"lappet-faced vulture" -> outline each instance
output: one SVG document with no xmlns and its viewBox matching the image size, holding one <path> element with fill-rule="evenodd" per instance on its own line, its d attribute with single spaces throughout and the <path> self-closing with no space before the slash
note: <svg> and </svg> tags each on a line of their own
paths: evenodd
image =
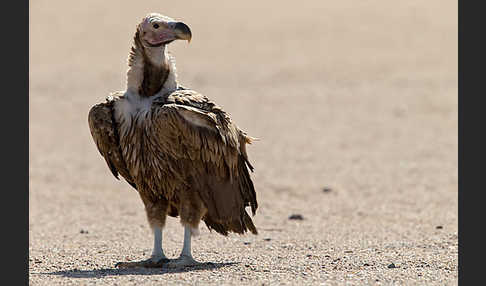
<svg viewBox="0 0 486 286">
<path fill-rule="evenodd" d="M 103 102 L 92 107 L 88 116 L 90 131 L 96 145 L 116 179 L 120 175 L 137 191 L 144 204 L 148 221 L 154 233 L 154 248 L 150 258 L 142 261 L 117 263 L 118 267 L 129 267 L 188 266 L 198 264 L 191 256 L 191 236 L 197 234 L 199 222 L 204 221 L 207 227 L 223 235 L 232 232 L 242 234 L 249 230 L 256 235 L 258 231 L 244 207 L 249 207 L 254 216 L 257 206 L 256 192 L 248 170 L 254 170 L 247 157 L 246 146 L 254 140 L 235 125 L 228 114 L 205 96 L 178 84 L 174 59 L 168 52 L 168 44 L 175 40 L 191 40 L 191 31 L 187 25 L 154 12 L 145 17 L 137 27 L 128 60 L 127 85 L 126 91 L 114 93 Z M 181 256 L 176 259 L 167 259 L 162 248 L 162 232 L 167 216 L 179 217 L 184 229 L 184 242 Z"/>
</svg>

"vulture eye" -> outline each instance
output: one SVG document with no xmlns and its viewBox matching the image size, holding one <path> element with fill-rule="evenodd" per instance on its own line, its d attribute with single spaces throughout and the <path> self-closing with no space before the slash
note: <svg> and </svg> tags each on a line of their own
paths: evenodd
<svg viewBox="0 0 486 286">
<path fill-rule="evenodd" d="M 158 27 L 160 26 L 156 23 L 152 25 L 154 26 L 153 27 L 156 29 L 160 28 Z"/>
</svg>

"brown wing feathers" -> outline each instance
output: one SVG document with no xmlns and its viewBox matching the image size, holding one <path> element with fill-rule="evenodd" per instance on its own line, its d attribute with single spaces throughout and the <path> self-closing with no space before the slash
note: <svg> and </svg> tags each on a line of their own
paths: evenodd
<svg viewBox="0 0 486 286">
<path fill-rule="evenodd" d="M 118 130 L 114 118 L 113 106 L 116 99 L 109 97 L 111 98 L 107 98 L 107 102 L 98 104 L 91 108 L 88 115 L 88 120 L 90 131 L 100 153 L 104 158 L 112 173 L 118 180 L 120 173 L 130 185 L 136 189 L 137 189 L 131 177 L 123 158 L 120 147 Z"/>
<path fill-rule="evenodd" d="M 150 159 L 146 157 L 144 169 L 150 168 L 149 174 L 154 175 L 149 179 L 144 177 L 144 182 L 132 178 L 122 155 L 117 125 L 113 117 L 113 104 L 118 98 L 94 106 L 90 111 L 88 116 L 91 133 L 98 148 L 116 179 L 120 173 L 136 190 L 135 181 L 142 184 L 143 189 L 148 188 L 158 192 L 153 194 L 164 196 L 169 200 L 177 198 L 176 192 L 189 187 L 197 191 L 208 210 L 203 219 L 208 227 L 224 235 L 231 231 L 241 234 L 248 230 L 256 234 L 257 230 L 244 208 L 250 205 L 253 215 L 258 207 L 255 190 L 248 171 L 254 169 L 249 162 L 244 145 L 251 142 L 251 138 L 232 123 L 228 115 L 205 97 L 191 90 L 178 90 L 167 96 L 153 101 L 150 119 L 144 129 L 147 135 L 144 153 L 151 154 Z"/>
<path fill-rule="evenodd" d="M 244 133 L 234 125 L 228 115 L 217 106 L 201 95 L 192 91 L 173 92 L 168 98 L 168 102 L 175 102 L 170 104 L 160 105 L 156 109 L 160 117 L 158 130 L 160 137 L 161 145 L 171 147 L 172 151 L 179 146 L 180 150 L 174 153 L 185 154 L 190 159 L 185 173 L 191 173 L 193 180 L 190 186 L 196 186 L 205 204 L 208 208 L 208 213 L 204 220 L 209 228 L 225 235 L 224 229 L 242 233 L 247 230 L 256 233 L 256 229 L 244 208 L 249 205 L 254 215 L 257 208 L 256 193 L 247 168 L 253 169 L 247 158 L 246 148 L 241 146 L 249 141 Z M 176 132 L 180 136 L 178 142 L 163 142 L 169 138 L 175 138 L 172 132 Z"/>
</svg>

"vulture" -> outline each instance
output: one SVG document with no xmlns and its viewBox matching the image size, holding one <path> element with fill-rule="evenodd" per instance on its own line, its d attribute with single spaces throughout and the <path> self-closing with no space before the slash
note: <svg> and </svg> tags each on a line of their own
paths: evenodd
<svg viewBox="0 0 486 286">
<path fill-rule="evenodd" d="M 168 51 L 168 44 L 176 40 L 191 40 L 192 32 L 186 24 L 157 13 L 149 13 L 137 26 L 128 59 L 127 83 L 126 90 L 110 94 L 105 101 L 92 107 L 88 115 L 88 123 L 93 140 L 114 176 L 118 179 L 120 175 L 137 191 L 144 205 L 148 222 L 154 234 L 153 251 L 149 259 L 136 262 L 120 262 L 115 265 L 119 268 L 144 267 L 181 267 L 197 265 L 191 254 L 191 237 L 198 234 L 198 225 L 202 219 L 210 231 L 215 231 L 225 236 L 230 232 L 242 234 L 248 231 L 257 235 L 257 229 L 245 208 L 250 207 L 253 217 L 258 207 L 254 185 L 249 173 L 253 168 L 248 159 L 246 144 L 251 144 L 255 138 L 250 137 L 235 124 L 227 113 L 207 97 L 178 83 L 174 58 Z M 184 240 L 181 255 L 176 259 L 167 259 L 162 248 L 162 232 L 167 216 L 179 217 L 184 229 Z"/>
</svg>

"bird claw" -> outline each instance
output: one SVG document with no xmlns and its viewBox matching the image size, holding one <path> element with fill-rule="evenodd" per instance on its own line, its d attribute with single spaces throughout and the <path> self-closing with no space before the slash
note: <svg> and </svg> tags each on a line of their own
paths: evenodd
<svg viewBox="0 0 486 286">
<path fill-rule="evenodd" d="M 174 260 L 171 260 L 164 265 L 164 267 L 171 268 L 179 268 L 195 266 L 200 265 L 201 263 L 193 259 L 192 257 L 183 255 L 178 258 Z"/>
</svg>

